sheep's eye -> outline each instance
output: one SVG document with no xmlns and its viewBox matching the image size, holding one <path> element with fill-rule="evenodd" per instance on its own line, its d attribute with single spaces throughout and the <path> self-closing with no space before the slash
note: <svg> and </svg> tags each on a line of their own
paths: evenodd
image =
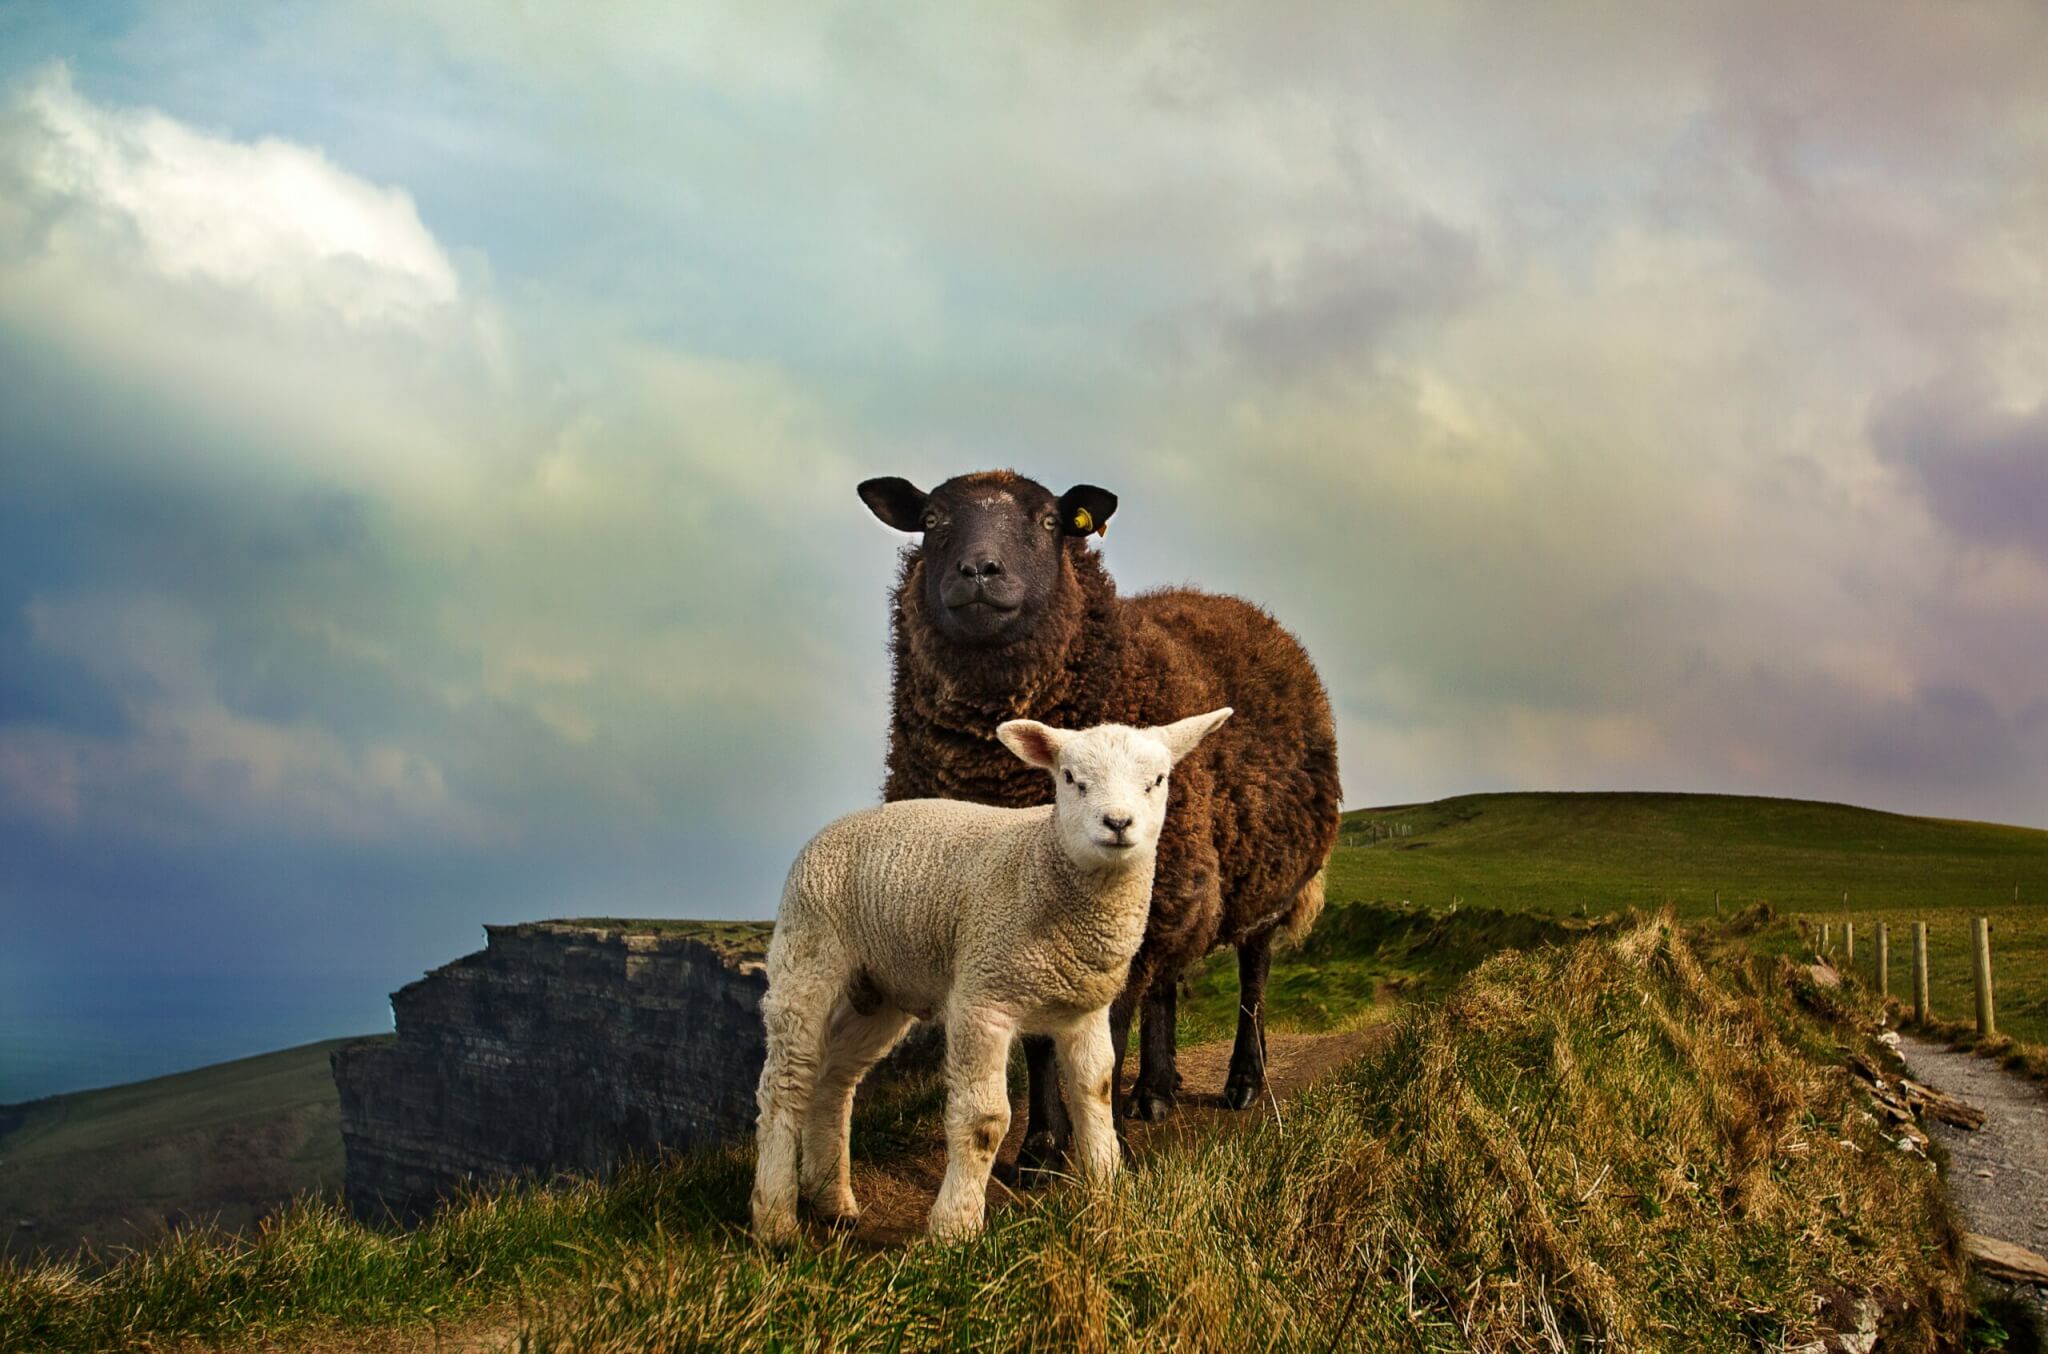
<svg viewBox="0 0 2048 1354">
<path fill-rule="evenodd" d="M 1047 514 L 1041 520 L 1042 527 L 1049 532 L 1057 531 L 1059 524 L 1059 518 L 1054 514 Z"/>
<path fill-rule="evenodd" d="M 934 530 L 939 526 L 941 519 L 940 514 L 935 511 L 928 511 L 923 517 L 923 525 L 926 531 Z"/>
<path fill-rule="evenodd" d="M 1075 784 L 1071 771 L 1063 771 L 1063 776 L 1066 784 L 1071 785 Z"/>
<path fill-rule="evenodd" d="M 1164 773 L 1160 773 L 1153 784 L 1155 788 L 1163 784 L 1166 777 Z"/>
</svg>

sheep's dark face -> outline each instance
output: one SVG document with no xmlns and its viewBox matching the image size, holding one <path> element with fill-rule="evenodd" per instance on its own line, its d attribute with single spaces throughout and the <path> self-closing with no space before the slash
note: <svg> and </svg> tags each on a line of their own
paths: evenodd
<svg viewBox="0 0 2048 1354">
<path fill-rule="evenodd" d="M 898 477 L 865 481 L 858 493 L 880 520 L 896 529 L 921 534 L 924 598 L 927 614 L 945 637 L 968 646 L 999 646 L 1028 637 L 1059 586 L 1063 549 L 1093 532 L 1103 531 L 1118 502 L 1111 492 L 1082 484 L 1055 498 L 1043 485 L 1009 472 L 987 472 L 950 479 L 928 495 Z"/>
</svg>

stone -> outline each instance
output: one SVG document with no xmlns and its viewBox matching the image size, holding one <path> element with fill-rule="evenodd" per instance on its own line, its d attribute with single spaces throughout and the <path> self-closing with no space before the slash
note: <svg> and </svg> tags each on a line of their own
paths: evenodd
<svg viewBox="0 0 2048 1354">
<path fill-rule="evenodd" d="M 345 1045 L 331 1056 L 340 1097 L 347 1201 L 358 1217 L 415 1220 L 465 1183 L 572 1173 L 602 1175 L 630 1156 L 713 1147 L 750 1131 L 764 1040 L 758 1007 L 765 988 L 766 923 L 701 923 L 594 920 L 486 927 L 487 948 L 435 970 L 391 996 L 396 1034 Z"/>
<path fill-rule="evenodd" d="M 1978 1268 L 1990 1276 L 2010 1282 L 2048 1286 L 2048 1258 L 2020 1245 L 1976 1233 L 1964 1233 L 1964 1252 Z"/>
</svg>

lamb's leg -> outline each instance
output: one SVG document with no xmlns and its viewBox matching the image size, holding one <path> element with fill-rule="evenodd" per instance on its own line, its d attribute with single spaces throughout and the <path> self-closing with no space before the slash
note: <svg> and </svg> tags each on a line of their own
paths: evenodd
<svg viewBox="0 0 2048 1354">
<path fill-rule="evenodd" d="M 1055 1037 L 1063 1087 L 1074 1127 L 1074 1157 L 1083 1177 L 1092 1182 L 1105 1182 L 1115 1174 L 1121 1158 L 1113 1111 L 1114 1063 L 1107 1012 L 1098 1012 L 1075 1023 Z"/>
<path fill-rule="evenodd" d="M 932 1235 L 949 1238 L 969 1237 L 981 1230 L 990 1168 L 1011 1120 L 1005 1074 L 1014 1023 L 998 1012 L 971 1009 L 948 1018 L 945 1072 L 948 1090 L 946 1116 L 948 1163 L 944 1181 L 928 1219 Z"/>
<path fill-rule="evenodd" d="M 1266 1046 L 1263 1007 L 1270 962 L 1271 932 L 1246 941 L 1238 948 L 1240 999 L 1238 1027 L 1224 1093 L 1224 1101 L 1230 1108 L 1242 1110 L 1252 1105 L 1266 1088 Z"/>
<path fill-rule="evenodd" d="M 800 1140 L 824 1045 L 827 1015 L 839 984 L 786 975 L 773 980 L 762 1005 L 767 1051 L 757 1091 L 757 1164 L 751 1203 L 754 1235 L 763 1242 L 776 1243 L 793 1239 L 797 1233 L 798 1155 Z"/>
<path fill-rule="evenodd" d="M 1154 975 L 1144 995 L 1140 1042 L 1140 1071 L 1125 1113 L 1130 1117 L 1155 1122 L 1168 1118 L 1177 1100 L 1178 1078 L 1175 1059 L 1177 1016 L 1177 975 L 1162 971 Z"/>
<path fill-rule="evenodd" d="M 912 1018 L 886 1004 L 864 1015 L 842 997 L 834 1010 L 821 1067 L 805 1123 L 800 1164 L 802 1191 L 824 1218 L 851 1221 L 859 1211 L 850 1186 L 849 1133 L 856 1086 L 871 1066 L 889 1051 Z"/>
<path fill-rule="evenodd" d="M 1060 1093 L 1053 1040 L 1046 1036 L 1026 1035 L 1022 1041 L 1028 1078 L 1027 1129 L 1017 1155 L 1016 1184 L 1028 1188 L 1048 1183 L 1063 1169 L 1071 1135 L 1070 1118 Z"/>
</svg>

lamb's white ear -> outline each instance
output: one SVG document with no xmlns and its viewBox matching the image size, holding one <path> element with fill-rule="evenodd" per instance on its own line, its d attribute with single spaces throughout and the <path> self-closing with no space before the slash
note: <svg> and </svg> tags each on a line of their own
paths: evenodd
<svg viewBox="0 0 2048 1354">
<path fill-rule="evenodd" d="M 1224 707 L 1207 713 L 1188 717 L 1168 725 L 1156 727 L 1150 732 L 1167 746 L 1174 763 L 1178 763 L 1211 732 L 1227 720 L 1233 713 L 1232 707 Z"/>
<path fill-rule="evenodd" d="M 1059 750 L 1072 735 L 1068 732 L 1028 719 L 1006 721 L 997 727 L 996 733 L 999 740 L 1025 763 L 1047 770 L 1053 769 Z"/>
</svg>

